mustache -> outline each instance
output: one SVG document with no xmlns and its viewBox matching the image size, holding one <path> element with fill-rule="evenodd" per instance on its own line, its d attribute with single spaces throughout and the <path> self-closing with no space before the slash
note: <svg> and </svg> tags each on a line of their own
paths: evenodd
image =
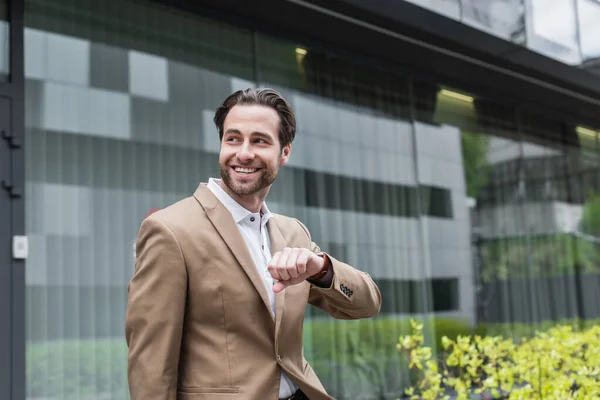
<svg viewBox="0 0 600 400">
<path fill-rule="evenodd" d="M 229 167 L 237 166 L 245 168 L 263 168 L 265 167 L 263 163 L 257 164 L 256 165 L 250 164 L 246 164 L 241 162 L 231 161 L 232 162 L 228 162 L 227 165 Z"/>
</svg>

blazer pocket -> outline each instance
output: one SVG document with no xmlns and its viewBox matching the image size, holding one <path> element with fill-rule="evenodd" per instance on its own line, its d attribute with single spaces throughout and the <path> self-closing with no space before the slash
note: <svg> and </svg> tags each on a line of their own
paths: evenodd
<svg viewBox="0 0 600 400">
<path fill-rule="evenodd" d="M 239 387 L 181 387 L 177 390 L 181 393 L 194 394 L 238 394 L 240 391 Z"/>
</svg>

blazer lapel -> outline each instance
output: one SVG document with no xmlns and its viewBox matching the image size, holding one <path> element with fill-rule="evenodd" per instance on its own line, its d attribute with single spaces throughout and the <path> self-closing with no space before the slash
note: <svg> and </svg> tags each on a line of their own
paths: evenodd
<svg viewBox="0 0 600 400">
<path fill-rule="evenodd" d="M 241 266 L 260 295 L 269 312 L 271 313 L 271 308 L 270 303 L 264 283 L 257 269 L 253 259 L 237 226 L 229 211 L 213 194 L 206 186 L 205 184 L 201 184 L 196 191 L 194 196 L 201 204 L 205 210 L 207 215 Z"/>
<path fill-rule="evenodd" d="M 277 225 L 274 220 L 274 217 L 271 217 L 267 224 L 269 235 L 271 247 L 271 253 L 274 254 L 281 251 L 286 247 L 286 243 Z M 275 322 L 275 337 L 277 341 L 277 339 L 283 315 L 285 302 L 285 297 L 288 290 L 283 290 L 282 292 L 275 294 L 276 313 Z"/>
</svg>

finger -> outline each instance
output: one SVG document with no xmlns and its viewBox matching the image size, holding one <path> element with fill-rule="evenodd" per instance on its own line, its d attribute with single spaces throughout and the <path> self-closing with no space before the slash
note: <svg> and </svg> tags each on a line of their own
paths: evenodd
<svg viewBox="0 0 600 400">
<path fill-rule="evenodd" d="M 282 279 L 283 281 L 288 280 L 291 278 L 290 273 L 290 268 L 286 265 L 281 265 L 281 262 L 280 265 L 278 267 L 278 272 Z M 294 258 L 293 254 L 288 257 L 288 260 L 290 260 L 290 258 Z"/>
<path fill-rule="evenodd" d="M 298 273 L 297 277 L 298 276 L 303 276 L 307 271 L 307 265 L 309 258 L 310 255 L 308 251 L 301 251 L 296 261 L 296 269 Z"/>
<path fill-rule="evenodd" d="M 276 252 L 273 256 L 270 261 L 267 268 L 274 280 L 281 280 L 281 276 L 279 275 L 278 268 L 278 264 L 282 254 L 281 252 Z"/>
<path fill-rule="evenodd" d="M 281 277 L 280 280 L 286 280 L 291 279 L 287 270 L 287 266 L 289 262 L 290 257 L 293 257 L 292 249 L 286 247 L 284 248 L 276 266 L 278 275 Z"/>
<path fill-rule="evenodd" d="M 281 254 L 276 265 L 275 264 L 276 267 L 285 266 L 289 257 L 291 250 L 292 249 L 285 247 L 281 252 Z"/>
<path fill-rule="evenodd" d="M 297 278 L 300 274 L 300 273 L 297 267 L 298 257 L 301 255 L 302 251 L 301 249 L 293 249 L 287 261 L 287 271 L 290 277 L 290 279 Z"/>
<path fill-rule="evenodd" d="M 278 293 L 282 291 L 286 288 L 293 285 L 296 285 L 305 281 L 305 279 L 301 277 L 297 277 L 299 278 L 294 278 L 289 280 L 283 281 L 278 281 L 274 283 L 273 288 L 274 293 Z"/>
<path fill-rule="evenodd" d="M 282 291 L 287 287 L 291 285 L 291 282 L 289 281 L 278 281 L 274 283 L 273 287 L 273 291 L 274 293 L 278 293 Z"/>
<path fill-rule="evenodd" d="M 289 249 L 289 255 L 286 261 L 285 265 L 287 268 L 291 268 L 295 267 L 297 258 L 298 256 L 298 249 Z"/>
</svg>

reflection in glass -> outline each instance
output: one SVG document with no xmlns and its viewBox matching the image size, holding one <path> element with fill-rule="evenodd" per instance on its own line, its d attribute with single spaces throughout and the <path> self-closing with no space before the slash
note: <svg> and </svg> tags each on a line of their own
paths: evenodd
<svg viewBox="0 0 600 400">
<path fill-rule="evenodd" d="M 26 230 L 31 246 L 26 273 L 27 399 L 127 399 L 127 348 L 123 334 L 128 282 L 133 272 L 135 257 L 132 247 L 142 220 L 152 208 L 161 208 L 190 194 L 200 180 L 217 174 L 218 135 L 211 121 L 215 106 L 234 90 L 248 86 L 247 78 L 252 76 L 251 35 L 247 32 L 182 13 L 168 12 L 149 3 L 119 0 L 79 3 L 67 0 L 31 0 L 26 2 L 25 27 L 25 120 L 27 201 Z M 79 12 L 94 16 L 94 24 L 83 18 Z M 126 25 L 132 29 L 114 29 Z"/>
<path fill-rule="evenodd" d="M 592 0 L 578 0 L 578 13 L 580 41 L 583 67 L 589 70 L 600 74 L 600 2 Z"/>
<path fill-rule="evenodd" d="M 332 254 L 364 269 L 377 281 L 384 295 L 381 315 L 378 319 L 356 322 L 332 321 L 316 309 L 309 307 L 305 324 L 305 355 L 332 396 L 341 400 L 361 397 L 398 398 L 411 379 L 401 353 L 389 350 L 396 338 L 407 331 L 409 315 L 431 315 L 435 312 L 457 312 L 460 306 L 456 275 L 443 279 L 429 272 L 420 234 L 423 220 L 436 219 L 444 226 L 452 226 L 451 196 L 447 186 L 435 187 L 426 183 L 419 185 L 416 177 L 413 133 L 409 119 L 408 81 L 405 77 L 382 70 L 375 70 L 303 46 L 300 58 L 295 44 L 257 34 L 258 77 L 260 85 L 279 88 L 294 107 L 299 128 L 294 144 L 294 153 L 287 172 L 288 182 L 280 181 L 269 196 L 288 212 L 306 221 L 316 242 Z M 434 324 L 432 320 L 426 327 L 427 334 L 434 334 Z M 298 199 L 292 203 L 290 197 Z"/>
<path fill-rule="evenodd" d="M 580 182 L 581 202 L 578 209 L 578 223 L 573 229 L 577 234 L 574 239 L 574 253 L 578 260 L 577 267 L 574 272 L 582 277 L 578 283 L 581 287 L 582 297 L 581 311 L 584 315 L 595 307 L 590 303 L 594 301 L 593 292 L 589 291 L 590 287 L 587 282 L 593 282 L 600 277 L 600 269 L 599 265 L 600 255 L 600 159 L 599 142 L 600 131 L 598 127 L 579 126 L 575 128 L 579 143 L 578 148 L 574 149 L 571 159 L 571 168 L 576 171 Z"/>
<path fill-rule="evenodd" d="M 457 20 L 460 18 L 460 7 L 459 0 L 405 0 L 415 4 L 450 18 Z"/>
<path fill-rule="evenodd" d="M 600 237 L 599 200 L 591 195 L 600 192 L 597 127 L 574 128 L 563 138 L 565 124 L 535 116 L 517 116 L 515 110 L 470 93 L 341 58 L 305 46 L 136 1 L 87 2 L 74 13 L 72 0 L 28 0 L 25 32 L 27 205 L 26 228 L 32 244 L 27 271 L 27 394 L 29 399 L 127 399 L 127 350 L 122 333 L 128 281 L 133 271 L 134 255 L 131 248 L 141 221 L 150 209 L 163 207 L 189 195 L 199 181 L 218 174 L 219 139 L 211 121 L 216 105 L 232 92 L 259 84 L 276 88 L 292 103 L 299 126 L 292 157 L 266 200 L 273 211 L 303 220 L 322 249 L 365 270 L 379 283 L 383 296 L 382 313 L 372 320 L 336 322 L 309 306 L 305 326 L 305 355 L 332 396 L 339 399 L 402 397 L 413 376 L 396 345 L 399 336 L 408 333 L 411 316 L 424 320 L 427 340 L 486 329 L 488 333 L 511 333 L 512 322 L 525 322 L 531 331 L 539 320 L 557 320 L 578 314 L 574 300 L 574 253 L 582 254 L 584 284 L 598 282 L 599 249 L 573 241 L 567 232 L 584 219 L 583 233 Z M 465 1 L 473 17 L 489 28 L 507 26 L 485 18 L 498 7 L 517 11 L 517 3 Z M 458 6 L 458 1 L 413 1 L 425 6 Z M 583 305 L 600 303 L 590 289 Z M 78 16 L 82 12 L 95 16 L 93 25 Z"/>
<path fill-rule="evenodd" d="M 527 46 L 532 49 L 540 53 L 568 64 L 580 64 L 581 58 L 577 36 L 577 23 L 574 0 L 527 0 Z"/>
<path fill-rule="evenodd" d="M 581 201 L 575 184 L 577 173 L 572 170 L 570 148 L 565 143 L 576 144 L 575 130 L 565 133 L 558 122 L 540 115 L 523 112 L 520 117 L 521 121 L 519 139 L 491 137 L 489 156 L 490 170 L 489 183 L 485 185 L 485 195 L 478 200 L 478 219 L 481 235 L 478 246 L 480 265 L 479 274 L 485 290 L 481 291 L 479 303 L 482 319 L 488 322 L 528 322 L 531 330 L 537 323 L 578 317 L 576 296 L 572 286 L 574 265 L 571 234 L 581 215 Z"/>
<path fill-rule="evenodd" d="M 462 0 L 462 21 L 467 24 L 502 38 L 520 44 L 525 42 L 525 17 L 523 0 Z"/>
<path fill-rule="evenodd" d="M 9 73 L 10 61 L 10 41 L 8 17 L 8 0 L 0 0 L 0 81 L 6 81 L 8 77 Z"/>
</svg>

